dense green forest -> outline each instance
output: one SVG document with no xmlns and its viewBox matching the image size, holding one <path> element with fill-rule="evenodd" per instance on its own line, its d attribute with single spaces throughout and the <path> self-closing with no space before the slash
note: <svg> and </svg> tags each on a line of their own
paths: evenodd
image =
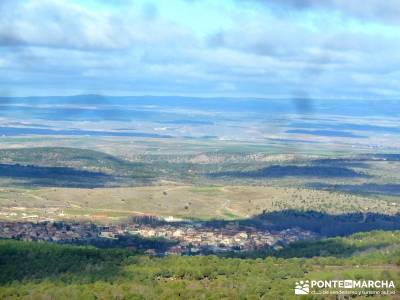
<svg viewBox="0 0 400 300">
<path fill-rule="evenodd" d="M 317 241 L 295 243 L 287 248 L 267 253 L 262 257 L 235 258 L 211 256 L 185 256 L 151 257 L 125 249 L 100 249 L 92 247 L 38 243 L 4 240 L 0 241 L 0 299 L 233 299 L 299 299 L 293 292 L 295 282 L 302 279 L 375 279 L 394 280 L 400 287 L 400 231 L 376 231 L 368 233 L 358 233 L 345 238 L 333 238 Z M 305 299 L 327 299 L 317 297 Z"/>
</svg>

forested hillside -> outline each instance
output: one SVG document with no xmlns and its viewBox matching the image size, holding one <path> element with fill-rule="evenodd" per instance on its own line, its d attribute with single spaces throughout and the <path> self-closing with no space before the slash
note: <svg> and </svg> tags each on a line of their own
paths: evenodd
<svg viewBox="0 0 400 300">
<path fill-rule="evenodd" d="M 151 257 L 125 249 L 107 249 L 38 243 L 30 243 L 6 240 L 0 241 L 0 299 L 169 299 L 288 299 L 295 298 L 293 291 L 295 281 L 303 279 L 322 279 L 326 278 L 345 279 L 375 279 L 394 280 L 399 287 L 400 253 L 400 232 L 396 231 L 390 232 L 376 231 L 368 233 L 356 234 L 346 238 L 333 238 L 312 242 L 293 243 L 289 248 L 269 253 L 265 258 L 226 258 L 214 256 L 203 256 L 183 257 L 179 256 Z"/>
</svg>

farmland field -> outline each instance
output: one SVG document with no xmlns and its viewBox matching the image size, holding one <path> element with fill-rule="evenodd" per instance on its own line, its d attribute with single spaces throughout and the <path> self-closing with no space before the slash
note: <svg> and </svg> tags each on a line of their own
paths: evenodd
<svg viewBox="0 0 400 300">
<path fill-rule="evenodd" d="M 338 112 L 340 116 L 321 111 L 308 117 L 283 114 L 279 120 L 246 112 L 234 122 L 228 119 L 211 117 L 217 112 L 198 115 L 190 120 L 186 111 L 166 115 L 157 107 L 138 124 L 125 118 L 142 118 L 140 113 L 126 111 L 127 115 L 117 122 L 90 112 L 92 120 L 83 121 L 81 113 L 56 121 L 44 110 L 23 112 L 18 105 L 0 113 L 3 134 L 0 138 L 0 232 L 0 265 L 5 271 L 0 277 L 0 296 L 6 299 L 55 298 L 173 299 L 181 297 L 219 299 L 264 298 L 291 299 L 294 283 L 303 280 L 328 280 L 332 278 L 347 280 L 388 280 L 399 285 L 400 169 L 397 117 L 372 117 L 373 125 L 363 116 L 350 116 L 344 111 Z M 31 121 L 15 124 L 6 116 L 12 111 L 26 116 Z M 392 299 L 398 291 L 394 288 L 386 290 L 386 299 Z M 64 265 L 57 262 L 76 258 L 77 262 Z M 14 256 L 22 260 L 20 264 L 10 263 Z M 16 102 L 29 103 L 30 99 L 17 99 Z M 165 102 L 161 106 L 172 106 L 176 104 Z M 56 101 L 50 97 L 42 103 Z"/>
</svg>

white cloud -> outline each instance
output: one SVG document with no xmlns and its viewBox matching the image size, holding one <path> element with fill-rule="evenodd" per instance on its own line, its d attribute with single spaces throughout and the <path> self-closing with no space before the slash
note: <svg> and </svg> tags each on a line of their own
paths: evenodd
<svg viewBox="0 0 400 300">
<path fill-rule="evenodd" d="M 310 16 L 308 9 L 319 10 L 323 6 L 312 1 L 286 2 L 286 6 L 304 12 L 304 16 L 287 14 L 283 16 L 266 10 L 260 10 L 258 5 L 247 7 L 244 11 L 240 4 L 224 9 L 224 26 L 215 25 L 214 32 L 209 25 L 204 35 L 193 29 L 197 23 L 184 24 L 191 21 L 188 15 L 177 23 L 155 4 L 142 6 L 128 3 L 121 9 L 95 9 L 66 0 L 31 0 L 22 2 L 8 1 L 1 2 L 0 37 L 0 76 L 5 79 L 0 85 L 13 89 L 39 90 L 52 92 L 58 88 L 61 93 L 95 90 L 114 93 L 122 90 L 133 93 L 165 93 L 254 95 L 265 96 L 281 94 L 290 96 L 293 92 L 319 97 L 331 97 L 335 95 L 392 96 L 400 95 L 395 88 L 399 81 L 400 56 L 397 52 L 400 46 L 400 34 L 390 29 L 382 34 L 373 26 L 374 30 L 368 31 L 369 23 L 364 27 L 355 26 L 348 20 L 338 25 L 336 16 L 320 25 L 320 20 L 330 15 L 314 13 Z M 332 0 L 323 7 L 346 7 L 351 5 Z M 230 26 L 226 26 L 228 18 L 232 21 Z M 209 23 L 218 24 L 218 19 Z"/>
<path fill-rule="evenodd" d="M 149 45 L 170 41 L 173 37 L 177 41 L 187 38 L 187 33 L 184 29 L 162 20 L 149 19 L 148 13 L 132 9 L 122 12 L 94 10 L 63 0 L 32 0 L 27 2 L 21 2 L 17 5 L 13 4 L 13 10 L 5 10 L 0 21 L 0 45 L 5 46 L 22 45 L 80 49 L 85 50 L 100 50 L 128 48 L 137 44 Z"/>
<path fill-rule="evenodd" d="M 400 23 L 400 5 L 398 0 L 362 0 L 364 1 L 356 0 L 247 0 L 247 1 L 264 4 L 274 9 L 279 9 L 280 8 L 285 10 L 289 9 L 296 10 L 311 10 L 315 9 L 320 10 L 327 10 L 331 12 L 337 11 L 345 16 L 354 17 L 362 19 L 393 23 Z"/>
</svg>

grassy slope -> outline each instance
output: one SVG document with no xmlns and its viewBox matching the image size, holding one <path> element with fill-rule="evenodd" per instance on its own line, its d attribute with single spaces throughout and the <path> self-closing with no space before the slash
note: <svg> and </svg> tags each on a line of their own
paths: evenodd
<svg viewBox="0 0 400 300">
<path fill-rule="evenodd" d="M 102 152 L 84 149 L 60 147 L 40 147 L 38 148 L 0 149 L 0 163 L 9 164 L 15 164 L 30 165 L 50 167 L 66 167 L 83 170 L 87 170 L 105 173 L 115 175 L 123 175 L 139 177 L 141 176 L 145 177 L 155 175 L 141 163 L 133 163 Z"/>
<path fill-rule="evenodd" d="M 338 159 L 338 155 L 333 155 L 326 159 L 314 161 L 310 158 L 299 158 L 293 161 L 276 161 L 252 161 L 250 157 L 263 157 L 267 152 L 235 152 L 232 157 L 227 151 L 208 152 L 208 146 L 193 142 L 197 147 L 197 153 L 200 160 L 195 155 L 191 158 L 182 154 L 171 154 L 172 148 L 158 146 L 156 153 L 151 153 L 146 147 L 130 151 L 130 147 L 139 147 L 137 143 L 126 145 L 124 154 L 120 153 L 116 156 L 97 151 L 68 147 L 43 147 L 0 149 L 0 186 L 47 187 L 96 187 L 135 186 L 152 183 L 159 179 L 165 179 L 199 185 L 264 185 L 282 187 L 314 188 L 360 194 L 374 198 L 378 195 L 389 202 L 399 202 L 399 176 L 396 171 L 400 165 L 398 161 L 357 160 L 356 155 L 351 159 Z M 91 178 L 89 172 L 98 172 L 105 175 L 98 180 Z M 52 168 L 68 168 L 62 172 L 75 174 L 74 176 L 62 177 L 59 169 Z M 131 153 L 135 162 L 122 159 Z M 179 148 L 177 144 L 167 145 L 171 147 L 175 146 Z M 105 151 L 100 146 L 98 150 Z M 117 142 L 111 146 L 117 146 Z"/>
<path fill-rule="evenodd" d="M 333 214 L 352 212 L 373 212 L 391 215 L 399 213 L 399 206 L 394 206 L 384 201 L 331 192 L 289 188 L 245 186 L 208 186 L 204 187 L 185 185 L 164 185 L 132 188 L 107 188 L 87 189 L 65 188 L 50 188 L 33 190 L 25 189 L 0 189 L 0 204 L 3 208 L 18 206 L 27 207 L 27 213 L 44 215 L 47 207 L 58 207 L 71 217 L 81 217 L 86 214 L 93 214 L 100 213 L 104 214 L 115 213 L 125 216 L 130 214 L 143 213 L 166 216 L 171 215 L 192 218 L 221 218 L 225 219 L 238 218 L 244 218 L 262 213 L 263 211 L 270 212 L 290 209 L 302 211 L 311 210 Z"/>
</svg>

